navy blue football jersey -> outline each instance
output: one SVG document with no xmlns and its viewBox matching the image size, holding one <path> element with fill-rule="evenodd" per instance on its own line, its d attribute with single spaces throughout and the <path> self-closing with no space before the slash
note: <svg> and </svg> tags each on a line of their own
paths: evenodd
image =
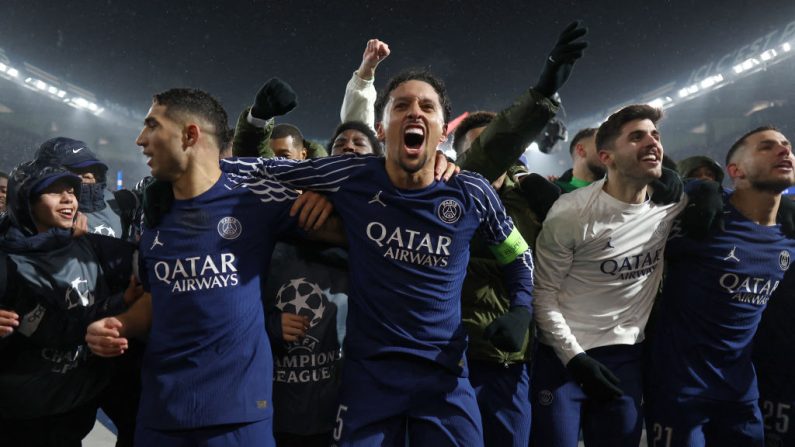
<svg viewBox="0 0 795 447">
<path fill-rule="evenodd" d="M 514 228 L 496 193 L 489 183 L 480 175 L 464 171 L 445 182 L 434 181 L 429 187 L 413 190 L 401 189 L 394 186 L 388 177 L 383 158 L 372 156 L 338 156 L 300 162 L 278 159 L 228 159 L 221 162 L 222 170 L 245 177 L 256 176 L 265 181 L 283 182 L 295 188 L 328 192 L 337 212 L 343 220 L 349 247 L 350 277 L 351 283 L 345 345 L 345 355 L 354 358 L 371 358 L 388 353 L 396 353 L 428 359 L 459 373 L 463 372 L 466 335 L 460 312 L 460 295 L 469 257 L 469 242 L 478 230 L 491 245 L 499 245 L 508 239 Z M 530 251 L 526 250 L 517 257 L 526 266 L 527 278 L 517 294 L 513 305 L 530 307 L 532 261 Z"/>
<path fill-rule="evenodd" d="M 155 228 L 145 228 L 140 241 L 142 285 L 152 294 L 153 317 L 142 372 L 143 393 L 140 404 L 139 423 L 154 429 L 181 429 L 262 420 L 272 416 L 272 356 L 266 334 L 261 300 L 263 281 L 268 270 L 275 239 L 294 226 L 294 221 L 288 217 L 289 208 L 298 193 L 281 185 L 259 181 L 248 182 L 223 175 L 213 187 L 197 197 L 187 200 L 175 200 L 170 211 Z"/>
<path fill-rule="evenodd" d="M 725 231 L 716 231 L 703 240 L 691 238 L 675 228 L 670 235 L 666 250 L 667 269 L 659 318 L 652 342 L 651 385 L 663 388 L 671 392 L 729 401 L 746 401 L 758 398 L 756 378 L 751 359 L 751 342 L 768 301 L 790 266 L 791 258 L 795 252 L 795 241 L 786 238 L 778 226 L 761 226 L 747 219 L 730 204 L 726 194 L 724 213 Z"/>
</svg>

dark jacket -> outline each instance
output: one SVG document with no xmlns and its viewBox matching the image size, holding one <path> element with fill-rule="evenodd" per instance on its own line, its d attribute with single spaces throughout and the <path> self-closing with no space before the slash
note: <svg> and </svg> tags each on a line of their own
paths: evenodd
<svg viewBox="0 0 795 447">
<path fill-rule="evenodd" d="M 132 270 L 132 245 L 116 239 L 93 235 L 73 238 L 70 230 L 55 229 L 36 234 L 30 203 L 37 185 L 55 178 L 64 178 L 78 187 L 80 180 L 63 169 L 31 162 L 18 166 L 9 179 L 9 214 L 0 223 L 2 234 L 0 245 L 0 306 L 13 310 L 20 316 L 20 324 L 12 334 L 0 340 L 0 419 L 26 419 L 62 413 L 94 401 L 110 379 L 110 361 L 92 355 L 84 342 L 87 325 L 98 319 L 124 310 L 122 295 Z"/>
<path fill-rule="evenodd" d="M 513 171 L 517 160 L 533 140 L 540 134 L 547 123 L 557 112 L 559 106 L 555 102 L 530 89 L 505 110 L 501 111 L 459 160 L 461 168 L 479 173 L 492 182 L 504 173 L 517 174 Z M 462 289 L 462 317 L 469 336 L 468 358 L 472 359 L 508 363 L 530 360 L 533 328 L 522 350 L 513 354 L 499 350 L 482 337 L 484 328 L 509 309 L 508 291 L 503 287 L 501 271 L 497 262 L 484 243 L 477 236 L 470 245 L 471 256 L 464 285 Z M 535 247 L 535 240 L 541 228 L 541 222 L 528 205 L 512 175 L 509 175 L 499 192 L 500 198 L 518 230 L 531 248 Z"/>
</svg>

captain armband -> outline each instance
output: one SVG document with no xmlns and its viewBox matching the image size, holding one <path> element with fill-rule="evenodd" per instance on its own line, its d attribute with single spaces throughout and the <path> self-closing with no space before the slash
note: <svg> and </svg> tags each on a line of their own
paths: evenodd
<svg viewBox="0 0 795 447">
<path fill-rule="evenodd" d="M 504 241 L 497 245 L 492 245 L 489 247 L 500 265 L 504 265 L 512 262 L 529 248 L 527 243 L 518 230 L 514 227 L 508 237 Z"/>
</svg>

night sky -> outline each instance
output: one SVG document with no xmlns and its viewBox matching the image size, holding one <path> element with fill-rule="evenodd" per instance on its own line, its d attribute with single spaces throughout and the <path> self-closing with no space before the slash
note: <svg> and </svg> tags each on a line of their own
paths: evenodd
<svg viewBox="0 0 795 447">
<path fill-rule="evenodd" d="M 202 88 L 221 98 L 233 121 L 240 109 L 249 104 L 260 85 L 272 75 L 286 79 L 298 93 L 300 106 L 285 120 L 296 124 L 309 136 L 325 138 L 337 124 L 345 84 L 359 63 L 367 39 L 375 37 L 388 42 L 393 53 L 376 72 L 378 89 L 399 69 L 424 65 L 447 81 L 455 115 L 474 109 L 500 110 L 536 80 L 540 67 L 559 33 L 572 19 L 582 19 L 589 28 L 590 47 L 561 92 L 568 117 L 584 116 L 645 93 L 668 82 L 686 78 L 694 68 L 795 19 L 795 1 L 547 1 L 385 1 L 191 1 L 76 1 L 3 0 L 0 15 L 0 45 L 12 60 L 24 60 L 95 93 L 98 98 L 112 100 L 144 114 L 154 93 L 177 85 Z"/>
</svg>

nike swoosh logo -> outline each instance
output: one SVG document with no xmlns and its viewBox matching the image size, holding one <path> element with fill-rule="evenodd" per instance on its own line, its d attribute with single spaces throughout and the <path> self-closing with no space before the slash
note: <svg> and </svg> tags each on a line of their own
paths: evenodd
<svg viewBox="0 0 795 447">
<path fill-rule="evenodd" d="M 80 147 L 82 148 L 74 149 L 72 149 L 72 151 L 75 155 L 76 154 L 83 150 L 84 148 Z"/>
</svg>

